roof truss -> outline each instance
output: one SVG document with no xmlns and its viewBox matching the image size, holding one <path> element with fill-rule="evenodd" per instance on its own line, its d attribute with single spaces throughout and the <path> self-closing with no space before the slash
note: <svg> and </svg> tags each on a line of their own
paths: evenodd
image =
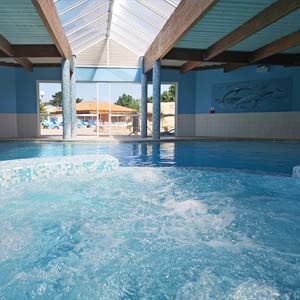
<svg viewBox="0 0 300 300">
<path fill-rule="evenodd" d="M 208 11 L 219 1 L 215 0 L 204 0 L 200 1 L 196 0 L 182 0 L 166 23 L 149 48 L 146 52 L 144 57 L 145 65 L 145 72 L 149 72 L 152 68 L 153 62 L 162 58 L 166 55 L 183 35 L 198 21 L 205 16 Z"/>
<path fill-rule="evenodd" d="M 207 49 L 204 57 L 204 61 L 211 61 L 215 57 L 242 41 L 249 37 L 273 23 L 292 12 L 300 7 L 300 0 L 277 0 L 277 1 L 234 30 L 230 33 L 222 38 L 214 44 Z M 188 62 L 181 70 L 183 73 L 193 69 L 197 66 L 197 64 Z M 240 66 L 238 65 L 231 65 L 230 70 Z M 265 51 L 263 56 L 265 57 L 267 52 Z M 259 54 L 262 55 L 262 49 Z M 201 64 L 199 60 L 198 65 Z M 272 54 L 278 53 L 278 51 Z M 270 50 L 270 47 L 267 49 Z"/>
<path fill-rule="evenodd" d="M 53 41 L 62 57 L 68 59 L 70 62 L 71 68 L 72 70 L 72 52 L 71 48 L 67 39 L 55 6 L 52 0 L 32 0 L 32 2 L 44 23 Z"/>
<path fill-rule="evenodd" d="M 25 57 L 14 57 L 14 51 L 10 43 L 1 35 L 0 36 L 0 51 L 1 51 L 6 55 L 9 57 L 13 57 L 15 61 L 29 71 L 32 71 L 32 63 Z"/>
<path fill-rule="evenodd" d="M 252 55 L 249 60 L 249 64 L 258 62 L 277 53 L 283 52 L 289 49 L 300 45 L 300 33 L 298 32 L 294 32 L 277 40 L 270 43 L 270 44 L 266 45 L 255 51 Z M 228 72 L 235 70 L 239 68 L 248 65 L 246 64 L 230 64 L 224 69 L 227 73 Z"/>
<path fill-rule="evenodd" d="M 3 51 L 0 50 L 0 57 L 11 57 L 15 58 L 30 57 L 61 57 L 61 56 L 57 49 L 55 45 L 10 45 L 11 53 L 13 55 L 9 55 Z"/>
<path fill-rule="evenodd" d="M 198 63 L 198 68 L 200 62 L 205 60 L 206 49 L 200 49 L 178 48 L 174 48 L 163 58 L 166 59 L 171 60 L 194 61 Z M 210 62 L 223 63 L 248 64 L 252 64 L 251 60 L 255 52 L 235 51 L 231 51 L 227 50 L 215 57 L 210 60 Z M 300 60 L 300 54 L 279 54 L 281 53 L 266 57 L 260 60 L 260 63 L 279 65 L 283 65 L 287 66 L 298 65 Z"/>
</svg>

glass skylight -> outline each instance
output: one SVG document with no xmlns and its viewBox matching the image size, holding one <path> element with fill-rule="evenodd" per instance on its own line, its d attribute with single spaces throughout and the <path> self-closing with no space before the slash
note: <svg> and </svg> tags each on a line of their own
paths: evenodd
<svg viewBox="0 0 300 300">
<path fill-rule="evenodd" d="M 73 53 L 77 54 L 96 43 L 109 37 L 130 50 L 139 56 L 144 54 L 180 1 L 181 0 L 53 0 L 55 4 L 67 37 L 71 46 Z"/>
</svg>

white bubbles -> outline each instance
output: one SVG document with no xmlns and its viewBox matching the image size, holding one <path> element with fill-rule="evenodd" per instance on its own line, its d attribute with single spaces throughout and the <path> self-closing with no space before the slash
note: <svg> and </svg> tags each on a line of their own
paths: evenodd
<svg viewBox="0 0 300 300">
<path fill-rule="evenodd" d="M 159 169 L 151 168 L 144 168 L 142 169 L 138 167 L 132 167 L 131 170 L 131 176 L 132 178 L 136 183 L 153 184 L 161 182 L 163 178 L 163 174 L 162 173 Z"/>
<path fill-rule="evenodd" d="M 18 228 L 11 222 L 5 221 L 0 223 L 0 262 L 16 256 L 25 251 L 30 244 L 32 236 L 32 231 L 29 225 L 24 224 L 23 227 Z"/>
<path fill-rule="evenodd" d="M 7 193 L 0 202 L 0 265 L 4 270 L 5 276 L 0 277 L 0 290 L 6 298 L 13 299 L 11 291 L 25 293 L 35 298 L 52 299 L 60 298 L 69 299 L 118 299 L 123 299 L 232 300 L 290 300 L 298 297 L 282 299 L 282 295 L 290 295 L 299 285 L 299 259 L 290 245 L 297 243 L 298 236 L 291 236 L 297 231 L 289 232 L 286 226 L 277 226 L 278 235 L 271 237 L 269 228 L 274 229 L 279 223 L 285 225 L 289 220 L 290 213 L 285 213 L 284 218 L 274 219 L 273 215 L 282 211 L 281 206 L 274 206 L 274 184 L 270 184 L 262 191 L 265 196 L 255 195 L 261 176 L 239 177 L 238 173 L 218 173 L 210 171 L 170 168 L 132 168 L 123 167 L 104 176 L 70 177 L 66 179 L 54 178 L 46 182 L 38 182 L 23 186 L 17 194 Z M 274 246 L 285 234 L 291 242 L 284 244 L 285 252 L 281 254 Z M 265 215 L 261 210 L 263 204 L 273 214 Z M 300 225 L 298 219 L 294 217 L 292 223 Z M 263 243 L 268 237 L 270 241 L 267 246 Z M 266 223 L 270 217 L 275 223 Z M 297 207 L 293 206 L 293 211 L 297 211 Z M 289 205 L 285 202 L 284 210 Z"/>
<path fill-rule="evenodd" d="M 207 213 L 208 206 L 205 204 L 198 200 L 191 200 L 179 201 L 179 202 L 172 199 L 173 200 L 169 200 L 162 205 L 169 210 L 170 210 L 170 214 L 176 214 L 182 216 L 182 217 L 195 216 Z"/>
<path fill-rule="evenodd" d="M 214 273 L 207 269 L 202 272 L 200 277 L 197 281 L 189 282 L 182 287 L 177 294 L 176 300 L 210 300 L 214 299 L 223 300 L 230 300 L 226 298 L 226 289 L 224 288 L 228 283 L 226 277 L 217 277 Z"/>
<path fill-rule="evenodd" d="M 272 286 L 270 286 L 266 284 L 254 281 L 249 281 L 241 284 L 237 287 L 235 289 L 233 293 L 232 298 L 234 300 L 275 300 L 279 299 L 280 295 L 280 294 L 276 288 Z"/>
</svg>

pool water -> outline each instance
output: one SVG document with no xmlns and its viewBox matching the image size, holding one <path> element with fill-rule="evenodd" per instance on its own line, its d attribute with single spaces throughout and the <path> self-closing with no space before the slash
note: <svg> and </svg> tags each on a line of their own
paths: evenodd
<svg viewBox="0 0 300 300">
<path fill-rule="evenodd" d="M 300 300 L 300 180 L 289 177 L 292 166 L 299 163 L 299 143 L 242 143 L 219 142 L 187 143 L 149 144 L 21 144 L 23 148 L 18 152 L 14 143 L 2 144 L 2 159 L 14 158 L 56 156 L 75 154 L 109 153 L 121 159 L 121 168 L 110 173 L 47 179 L 11 187 L 0 191 L 0 299 L 43 299 L 164 300 Z"/>
<path fill-rule="evenodd" d="M 17 142 L 0 142 L 0 160 L 39 157 L 49 157 L 70 155 L 91 154 L 110 154 L 118 158 L 122 166 L 158 166 L 163 167 L 167 166 L 212 168 L 239 169 L 258 172 L 277 173 L 291 175 L 293 167 L 300 163 L 300 143 L 294 142 L 267 142 L 245 141 L 204 141 L 181 141 L 165 143 L 67 143 L 51 142 L 47 143 Z"/>
</svg>

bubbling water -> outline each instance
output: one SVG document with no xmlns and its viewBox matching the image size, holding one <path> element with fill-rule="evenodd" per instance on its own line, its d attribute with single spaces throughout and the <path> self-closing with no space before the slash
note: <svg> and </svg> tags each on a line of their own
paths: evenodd
<svg viewBox="0 0 300 300">
<path fill-rule="evenodd" d="M 0 209 L 0 294 L 4 299 L 168 299 L 268 300 L 300 300 L 300 243 L 298 237 L 300 204 L 299 182 L 290 178 L 254 175 L 249 174 L 174 168 L 144 168 L 126 167 L 105 175 L 78 176 L 64 179 L 63 186 L 60 178 L 22 185 L 14 195 L 10 189 L 1 194 Z"/>
</svg>

